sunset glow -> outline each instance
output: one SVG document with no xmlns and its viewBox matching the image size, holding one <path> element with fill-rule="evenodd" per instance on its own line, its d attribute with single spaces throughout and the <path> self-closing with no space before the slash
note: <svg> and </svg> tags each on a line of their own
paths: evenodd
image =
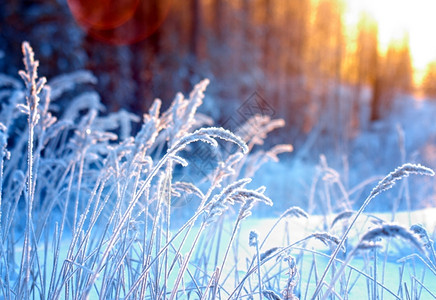
<svg viewBox="0 0 436 300">
<path fill-rule="evenodd" d="M 436 59 L 436 19 L 434 15 L 436 11 L 436 1 L 430 0 L 347 0 L 347 4 L 346 23 L 352 25 L 358 22 L 359 15 L 363 12 L 369 13 L 378 23 L 380 48 L 381 52 L 385 51 L 392 40 L 400 39 L 408 33 L 413 67 L 415 72 L 414 76 L 414 80 L 416 84 L 420 83 L 425 72 L 427 64 Z"/>
</svg>

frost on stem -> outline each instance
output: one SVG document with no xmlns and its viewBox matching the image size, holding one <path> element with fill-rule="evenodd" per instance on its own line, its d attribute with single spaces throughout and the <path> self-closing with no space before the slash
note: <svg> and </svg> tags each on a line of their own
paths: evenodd
<svg viewBox="0 0 436 300">
<path fill-rule="evenodd" d="M 208 128 L 203 128 L 197 131 L 199 133 L 205 134 L 212 137 L 222 139 L 226 141 L 231 142 L 239 146 L 244 154 L 248 154 L 248 148 L 245 142 L 238 136 L 234 134 L 228 130 L 221 128 L 214 127 L 210 127 Z"/>
<path fill-rule="evenodd" d="M 434 176 L 434 171 L 431 169 L 426 167 L 419 164 L 413 164 L 407 163 L 399 167 L 389 174 L 379 182 L 377 186 L 373 189 L 369 197 L 372 198 L 381 193 L 393 187 L 396 181 L 397 181 L 412 174 L 426 175 L 430 176 Z"/>
<path fill-rule="evenodd" d="M 176 181 L 178 182 L 173 183 L 172 186 L 172 194 L 173 192 L 176 197 L 181 197 L 183 192 L 184 193 L 189 194 L 193 194 L 202 199 L 204 198 L 204 195 L 202 191 L 192 183 L 188 182 Z"/>
<path fill-rule="evenodd" d="M 239 200 L 239 201 L 244 203 L 247 199 L 254 199 L 263 203 L 269 206 L 272 206 L 273 204 L 272 200 L 263 194 L 264 188 L 262 187 L 259 189 L 262 191 L 249 190 L 245 189 L 241 189 L 233 196 L 234 200 Z"/>
<path fill-rule="evenodd" d="M 287 217 L 294 217 L 298 218 L 302 217 L 308 219 L 309 217 L 309 216 L 304 210 L 299 207 L 295 206 L 291 206 L 293 207 L 288 208 L 281 216 L 280 218 Z"/>
<path fill-rule="evenodd" d="M 206 223 L 209 224 L 213 222 L 215 218 L 223 213 L 227 208 L 227 204 L 234 204 L 232 197 L 238 190 L 242 188 L 246 185 L 251 182 L 251 178 L 244 178 L 230 184 L 226 187 L 218 194 L 214 196 L 212 200 L 210 209 L 208 209 L 206 219 Z"/>
<path fill-rule="evenodd" d="M 26 204 L 26 221 L 22 256 L 20 270 L 20 288 L 18 292 L 19 298 L 28 295 L 30 290 L 30 284 L 29 286 L 32 265 L 31 256 L 31 252 L 33 247 L 31 239 L 32 235 L 31 231 L 32 213 L 34 198 L 35 184 L 33 167 L 34 168 L 33 148 L 34 140 L 34 130 L 40 117 L 38 109 L 40 100 L 39 95 L 46 82 L 45 77 L 38 80 L 37 70 L 39 62 L 34 60 L 34 53 L 28 42 L 23 42 L 22 49 L 24 57 L 23 60 L 26 71 L 19 71 L 19 74 L 25 83 L 26 89 L 25 94 L 26 100 L 26 104 L 19 104 L 17 107 L 20 111 L 28 115 L 28 147 L 27 154 L 28 158 L 27 179 L 27 186 L 28 200 Z"/>
<path fill-rule="evenodd" d="M 221 193 L 216 197 L 216 201 L 214 202 L 225 202 L 230 200 L 230 197 L 234 195 L 237 191 L 237 190 L 242 188 L 246 185 L 251 182 L 251 178 L 243 178 L 229 185 L 221 191 Z"/>
<path fill-rule="evenodd" d="M 281 144 L 275 146 L 265 153 L 270 158 L 275 162 L 279 162 L 279 160 L 278 155 L 284 153 L 289 153 L 293 151 L 293 146 L 290 144 Z"/>
<path fill-rule="evenodd" d="M 269 116 L 255 115 L 246 121 L 236 132 L 237 135 L 241 137 L 247 144 L 250 140 L 250 149 L 253 145 L 257 144 L 261 145 L 269 132 L 282 127 L 286 124 L 283 119 L 276 119 L 272 120 Z"/>
<path fill-rule="evenodd" d="M 210 144 L 215 147 L 219 145 L 214 138 L 219 138 L 237 145 L 241 148 L 244 154 L 248 154 L 248 148 L 245 142 L 243 141 L 237 136 L 231 132 L 222 128 L 212 127 L 207 128 L 202 128 L 190 134 L 183 136 L 172 148 L 168 150 L 168 153 L 174 153 L 182 150 L 189 144 L 198 141 L 202 141 Z"/>
<path fill-rule="evenodd" d="M 25 67 L 25 71 L 19 71 L 19 74 L 23 80 L 25 84 L 26 88 L 26 97 L 27 105 L 19 105 L 19 109 L 23 112 L 29 115 L 29 123 L 34 126 L 38 123 L 39 116 L 37 108 L 40 100 L 39 95 L 46 82 L 46 78 L 42 77 L 38 79 L 37 70 L 40 61 L 34 60 L 34 53 L 31 47 L 28 42 L 23 42 L 22 46 L 22 50 L 24 55 L 23 62 Z"/>
<path fill-rule="evenodd" d="M 244 154 L 239 151 L 235 153 L 230 155 L 229 155 L 225 161 L 222 161 L 218 162 L 218 166 L 215 171 L 215 175 L 214 184 L 218 186 L 219 186 L 222 180 L 226 177 L 235 174 L 235 167 L 241 160 L 244 156 Z"/>
<path fill-rule="evenodd" d="M 228 208 L 227 206 L 228 204 L 232 205 L 236 202 L 243 203 L 238 216 L 239 221 L 247 217 L 251 214 L 251 209 L 255 202 L 262 202 L 272 207 L 273 201 L 262 193 L 266 190 L 262 187 L 255 191 L 246 189 L 243 187 L 252 181 L 248 178 L 244 178 L 237 181 L 231 184 L 224 188 L 220 194 L 214 196 L 212 200 L 210 209 L 208 209 L 208 213 L 206 217 L 206 223 L 209 224 L 218 216 L 222 214 Z"/>
<path fill-rule="evenodd" d="M 176 141 L 181 138 L 185 133 L 189 132 L 195 124 L 196 114 L 198 107 L 202 104 L 202 100 L 204 97 L 204 92 L 209 82 L 208 78 L 195 85 L 190 95 L 189 99 L 185 99 L 181 93 L 177 94 L 171 106 L 163 116 L 165 120 L 164 123 L 168 124 L 166 132 L 168 136 L 169 144 L 171 147 L 174 141 Z"/>
<path fill-rule="evenodd" d="M 282 292 L 283 298 L 285 300 L 297 300 L 299 299 L 294 293 L 298 283 L 299 279 L 299 273 L 296 265 L 296 261 L 294 257 L 290 256 L 287 257 L 283 259 L 288 263 L 288 278 L 287 283 L 285 288 Z"/>
</svg>

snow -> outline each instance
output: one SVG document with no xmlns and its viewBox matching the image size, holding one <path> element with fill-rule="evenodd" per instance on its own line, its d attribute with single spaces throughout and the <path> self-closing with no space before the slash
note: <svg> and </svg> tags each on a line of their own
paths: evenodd
<svg viewBox="0 0 436 300">
<path fill-rule="evenodd" d="M 404 265 L 397 261 L 417 251 L 401 241 L 391 240 L 388 249 L 387 261 L 384 263 L 384 248 L 378 255 L 379 281 L 384 268 L 384 277 L 383 282 L 384 286 L 395 292 L 399 284 L 399 269 L 404 267 L 404 275 L 406 279 L 414 274 L 419 279 L 423 277 L 422 283 L 431 288 L 432 293 L 436 293 L 436 287 L 432 284 L 436 279 L 436 275 L 430 273 L 420 261 L 416 260 L 407 261 Z M 263 252 L 274 247 L 282 247 L 287 245 L 287 241 L 292 243 L 302 239 L 314 232 L 322 232 L 325 223 L 331 224 L 334 216 L 326 216 L 312 215 L 309 219 L 299 218 L 285 219 L 280 222 L 259 252 Z M 247 244 L 250 231 L 256 231 L 259 236 L 259 241 L 263 241 L 270 229 L 276 222 L 278 218 L 259 218 L 249 217 L 240 225 L 239 238 L 238 266 L 241 277 L 245 275 L 247 269 L 246 260 L 251 260 L 255 254 L 255 249 Z M 299 283 L 301 293 L 305 292 L 311 265 L 312 253 L 316 253 L 316 260 L 318 268 L 322 271 L 328 260 L 329 248 L 318 240 L 312 238 L 305 246 L 304 256 L 299 256 L 297 263 L 300 276 Z M 419 223 L 434 232 L 436 228 L 436 207 L 428 209 L 397 213 L 393 221 L 404 226 Z M 352 232 L 349 249 L 357 242 L 356 234 L 360 234 L 374 224 L 371 223 L 372 216 L 385 220 L 391 220 L 391 213 L 377 213 L 369 215 L 363 215 Z M 366 294 L 367 283 L 364 277 L 360 275 L 349 295 L 350 299 Z M 372 265 L 358 256 L 351 261 L 351 266 L 369 275 Z M 222 257 L 234 223 L 231 219 L 227 221 L 224 226 L 220 253 Z M 64 244 L 60 248 L 60 263 L 66 258 L 70 238 L 64 237 Z M 48 270 L 52 270 L 53 253 L 50 252 L 47 258 L 47 265 L 45 266 Z M 233 278 L 228 278 L 223 286 L 230 290 L 234 287 Z M 191 235 L 181 253 L 186 254 L 191 244 L 193 235 Z M 223 274 L 231 273 L 234 266 L 230 263 L 225 266 Z M 314 292 L 313 276 L 308 291 L 308 295 Z M 97 292 L 93 289 L 88 299 L 97 299 Z M 296 245 L 293 255 L 297 255 L 303 245 Z M 169 278 L 170 285 L 175 279 L 176 273 Z M 385 290 L 385 299 L 393 299 Z M 39 254 L 42 258 L 44 249 L 38 249 Z M 21 255 L 21 250 L 17 248 L 17 257 Z M 305 258 L 308 262 L 301 264 L 300 264 Z M 95 285 L 99 286 L 101 284 L 98 280 Z M 199 227 L 195 227 L 193 232 L 197 231 Z M 357 277 L 357 272 L 352 274 Z M 61 264 L 57 269 L 60 270 Z M 420 299 L 428 299 L 424 297 Z"/>
</svg>

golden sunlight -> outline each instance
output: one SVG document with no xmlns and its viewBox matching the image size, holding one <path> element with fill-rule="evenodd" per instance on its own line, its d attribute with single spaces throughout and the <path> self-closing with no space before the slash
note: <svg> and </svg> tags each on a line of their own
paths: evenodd
<svg viewBox="0 0 436 300">
<path fill-rule="evenodd" d="M 414 81 L 416 85 L 420 85 L 425 74 L 426 68 L 429 63 L 436 60 L 436 19 L 435 15 L 436 11 L 436 0 L 346 0 L 347 10 L 345 20 L 348 25 L 352 25 L 357 24 L 360 14 L 365 12 L 371 15 L 378 23 L 378 35 L 380 50 L 382 53 L 386 51 L 390 42 L 401 38 L 407 35 L 409 39 L 410 49 L 414 71 Z"/>
</svg>

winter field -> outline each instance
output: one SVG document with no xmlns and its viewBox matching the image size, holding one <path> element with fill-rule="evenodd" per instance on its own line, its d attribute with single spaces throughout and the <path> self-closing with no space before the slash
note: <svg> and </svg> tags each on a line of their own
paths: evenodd
<svg viewBox="0 0 436 300">
<path fill-rule="evenodd" d="M 436 103 L 408 98 L 398 103 L 389 117 L 353 138 L 349 157 L 336 159 L 333 167 L 321 150 L 318 161 L 308 160 L 304 153 L 288 144 L 260 147 L 270 132 L 284 126 L 283 120 L 274 120 L 267 116 L 255 115 L 233 131 L 214 126 L 210 118 L 197 112 L 207 91 L 208 79 L 198 83 L 189 96 L 177 95 L 169 108 L 163 112 L 160 100 L 156 100 L 143 117 L 124 111 L 106 114 L 97 92 L 78 93 L 64 110 L 55 103 L 63 94 L 73 92 L 84 83 L 94 83 L 96 79 L 89 72 L 81 71 L 56 77 L 48 82 L 37 74 L 38 63 L 29 44 L 23 43 L 24 66 L 20 81 L 9 75 L 0 74 L 1 111 L 0 128 L 0 299 L 432 299 L 436 298 L 436 254 L 435 250 L 436 214 L 433 170 L 436 166 L 434 143 Z M 133 132 L 133 124 L 141 124 L 139 132 Z"/>
</svg>

